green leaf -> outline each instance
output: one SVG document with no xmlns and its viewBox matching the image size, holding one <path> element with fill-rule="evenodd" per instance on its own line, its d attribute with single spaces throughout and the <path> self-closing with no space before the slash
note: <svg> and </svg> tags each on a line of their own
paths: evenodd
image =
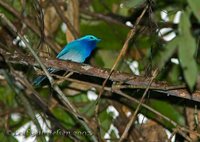
<svg viewBox="0 0 200 142">
<path fill-rule="evenodd" d="M 66 35 L 61 29 L 61 27 L 57 32 L 55 38 L 55 39 L 58 44 L 63 46 L 66 45 L 67 41 L 66 40 Z"/>
<path fill-rule="evenodd" d="M 144 3 L 146 0 L 126 0 L 124 3 L 125 6 L 129 8 L 136 7 L 137 7 Z"/>
<path fill-rule="evenodd" d="M 88 103 L 89 101 L 88 97 L 87 97 L 86 93 L 82 92 L 80 93 L 69 98 L 69 99 L 75 103 Z"/>
<path fill-rule="evenodd" d="M 0 101 L 4 102 L 5 103 L 7 107 L 15 106 L 16 105 L 15 94 L 10 87 L 6 86 L 0 86 L 0 95 L 1 93 L 0 97 Z"/>
<path fill-rule="evenodd" d="M 115 51 L 111 50 L 98 50 L 97 55 L 96 56 L 101 58 L 101 59 L 103 62 L 104 63 L 102 67 L 107 68 L 111 68 L 113 65 L 115 61 L 116 60 L 119 53 Z M 111 57 L 113 58 L 110 58 Z"/>
<path fill-rule="evenodd" d="M 108 131 L 113 120 L 112 114 L 109 114 L 106 109 L 100 113 L 99 116 L 101 126 L 102 130 L 102 136 L 104 136 L 107 131 Z"/>
<path fill-rule="evenodd" d="M 192 10 L 192 11 L 200 23 L 200 0 L 187 0 L 188 3 Z"/>
<path fill-rule="evenodd" d="M 109 9 L 110 10 L 112 10 L 114 6 L 119 6 L 122 0 L 103 0 L 105 1 L 97 0 L 92 0 L 91 3 L 92 1 L 92 5 L 93 9 L 97 12 L 101 12 L 104 13 L 105 12 Z"/>
<path fill-rule="evenodd" d="M 85 104 L 85 107 L 84 105 L 81 109 L 80 107 L 80 112 L 83 114 L 85 115 L 83 116 L 92 117 L 94 114 L 96 102 L 94 101 L 90 101 L 92 102 L 87 102 L 89 103 Z"/>
<path fill-rule="evenodd" d="M 179 47 L 178 54 L 181 65 L 184 73 L 184 77 L 191 91 L 192 90 L 193 90 L 194 85 L 195 85 L 198 73 L 197 66 L 196 62 L 194 58 L 194 53 L 195 55 L 197 45 L 195 40 L 191 34 L 190 29 L 191 26 L 189 16 L 190 18 L 190 12 L 186 11 L 182 14 L 181 19 L 179 26 L 180 35 L 179 38 Z"/>
<path fill-rule="evenodd" d="M 0 140 L 3 142 L 17 142 L 17 138 L 16 140 L 15 137 L 10 134 L 6 135 L 8 134 L 4 134 L 4 132 L 0 132 Z"/>
<path fill-rule="evenodd" d="M 181 84 L 182 82 L 183 81 L 178 78 L 181 76 L 181 69 L 179 65 L 173 65 L 170 70 L 171 71 L 167 73 L 167 76 L 165 72 L 165 74 L 167 77 L 167 82 L 169 82 L 175 85 Z"/>
<path fill-rule="evenodd" d="M 70 128 L 74 126 L 75 124 L 75 123 L 71 115 L 67 113 L 63 110 L 60 108 L 55 108 L 53 109 L 53 113 L 59 120 L 59 121 L 65 124 L 66 128 Z"/>
<path fill-rule="evenodd" d="M 154 99 L 149 99 L 147 103 L 148 106 L 154 109 L 159 112 L 166 117 L 174 121 L 180 125 L 184 126 L 185 124 L 185 120 L 182 114 L 178 110 L 178 109 L 174 104 L 174 106 L 169 103 L 168 102 Z M 168 121 L 156 114 L 151 111 L 147 110 L 146 108 L 142 107 L 140 111 L 143 114 L 147 117 L 153 119 L 154 119 L 165 126 L 167 128 L 173 129 L 174 127 L 174 125 L 173 125 Z M 133 104 L 133 109 L 136 109 L 137 105 L 138 104 Z M 150 94 L 153 96 L 154 96 L 154 94 Z"/>
<path fill-rule="evenodd" d="M 97 51 L 97 53 L 94 58 L 95 58 L 95 63 L 100 66 L 106 68 L 112 68 L 113 64 L 114 64 L 116 59 L 117 59 L 119 53 L 118 51 L 108 50 L 102 49 L 101 51 L 101 49 Z M 118 70 L 124 72 L 130 73 L 131 71 L 129 65 L 121 60 L 119 63 L 119 65 L 117 69 Z"/>
<path fill-rule="evenodd" d="M 121 49 L 125 40 L 129 29 L 127 27 L 123 27 L 118 25 L 112 24 L 114 25 L 110 25 L 108 24 L 103 22 L 99 22 L 95 21 L 91 22 L 83 21 L 82 19 L 81 23 L 81 27 L 80 30 L 82 35 L 91 34 L 92 34 L 103 40 L 98 44 L 98 47 L 109 50 L 113 50 L 111 49 L 117 50 Z"/>
<path fill-rule="evenodd" d="M 149 103 L 150 107 L 151 107 L 157 110 L 158 111 L 162 114 L 181 125 L 185 125 L 185 120 L 182 114 L 176 110 L 174 106 L 173 106 L 169 103 L 165 101 L 163 101 L 151 99 Z"/>
<path fill-rule="evenodd" d="M 185 79 L 186 80 L 188 85 L 191 91 L 192 89 L 193 91 L 193 88 L 196 82 L 198 73 L 197 65 L 195 61 L 191 61 L 190 63 L 184 71 L 184 75 Z"/>
</svg>

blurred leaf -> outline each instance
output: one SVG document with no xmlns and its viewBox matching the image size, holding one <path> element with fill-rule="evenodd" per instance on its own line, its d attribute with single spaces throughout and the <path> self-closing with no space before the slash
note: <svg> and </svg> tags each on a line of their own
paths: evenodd
<svg viewBox="0 0 200 142">
<path fill-rule="evenodd" d="M 12 6 L 18 10 L 18 11 L 22 10 L 22 5 L 20 4 L 23 4 L 19 1 L 14 1 L 16 0 L 12 1 L 11 2 Z M 28 7 L 29 6 L 31 5 L 29 4 L 28 3 L 29 3 L 28 1 L 26 6 Z M 31 7 L 29 7 L 29 8 L 30 8 Z M 30 13 L 31 13 L 31 12 L 30 11 Z M 25 7 L 25 8 L 26 8 L 26 7 Z"/>
<path fill-rule="evenodd" d="M 102 40 L 97 46 L 101 48 L 109 50 L 113 49 L 114 50 L 118 50 L 122 48 L 124 40 L 126 39 L 126 36 L 129 29 L 128 28 L 113 24 L 107 24 L 103 22 L 90 22 L 82 21 L 80 30 L 82 35 L 91 34 L 96 36 Z"/>
<path fill-rule="evenodd" d="M 12 20 L 14 19 L 14 16 L 8 11 L 4 8 L 0 6 L 0 13 L 2 13 L 7 17 Z"/>
<path fill-rule="evenodd" d="M 75 124 L 75 123 L 72 117 L 70 116 L 72 115 L 70 115 L 60 108 L 55 108 L 53 109 L 53 113 L 60 121 L 60 122 L 64 123 L 65 127 L 68 128 L 72 128 Z"/>
<path fill-rule="evenodd" d="M 178 53 L 180 61 L 184 74 L 185 79 L 191 91 L 192 90 L 193 90 L 194 85 L 195 85 L 198 73 L 196 61 L 195 62 L 194 55 L 197 47 L 195 39 L 192 36 L 190 31 L 190 27 L 191 27 L 189 18 L 190 14 L 190 12 L 188 11 L 186 11 L 182 14 L 181 19 L 179 26 L 180 35 L 179 38 L 179 48 Z"/>
<path fill-rule="evenodd" d="M 104 12 L 104 8 L 103 5 L 100 4 L 98 0 L 93 0 L 92 2 L 92 6 L 95 12 Z"/>
<path fill-rule="evenodd" d="M 175 106 L 173 106 L 169 103 L 165 101 L 151 99 L 149 102 L 150 107 L 151 107 L 158 111 L 162 114 L 171 119 L 172 120 L 173 120 L 180 125 L 185 125 L 185 120 L 182 114 L 176 110 Z"/>
<path fill-rule="evenodd" d="M 168 43 L 167 44 L 164 48 L 155 58 L 155 63 L 153 63 L 161 69 L 162 69 L 165 64 L 170 58 L 172 56 L 178 45 L 179 40 L 176 38 L 174 39 Z"/>
<path fill-rule="evenodd" d="M 96 64 L 102 67 L 107 68 L 112 68 L 112 67 L 114 64 L 117 58 L 119 53 L 118 51 L 108 50 L 103 49 L 101 50 L 102 49 L 98 50 L 95 56 L 95 60 Z M 119 63 L 119 65 L 117 69 L 118 70 L 124 72 L 130 73 L 131 71 L 129 65 L 122 60 Z"/>
<path fill-rule="evenodd" d="M 0 100 L 2 100 L 7 106 L 8 107 L 15 106 L 16 104 L 16 100 L 15 102 L 16 97 L 15 99 L 15 94 L 12 89 L 8 86 L 3 86 L 1 87 L 0 85 L 0 92 L 1 96 L 0 94 Z"/>
<path fill-rule="evenodd" d="M 118 139 L 118 136 L 117 138 L 116 134 L 114 130 L 111 130 L 110 137 L 111 135 L 111 139 Z"/>
<path fill-rule="evenodd" d="M 104 63 L 103 59 L 99 53 L 99 50 L 98 50 L 95 55 L 94 57 L 95 61 L 95 64 L 101 67 L 104 67 Z"/>
<path fill-rule="evenodd" d="M 200 1 L 198 0 L 187 0 L 188 3 L 192 10 L 192 11 L 200 23 Z"/>
<path fill-rule="evenodd" d="M 159 112 L 168 118 L 172 120 L 181 125 L 185 125 L 185 121 L 184 117 L 181 113 L 176 110 L 176 106 L 173 106 L 169 103 L 168 102 L 154 99 L 150 99 L 147 101 L 147 105 L 152 108 Z M 151 119 L 153 119 L 157 121 L 163 125 L 167 128 L 173 129 L 174 127 L 171 123 L 158 115 L 150 111 L 145 108 L 142 107 L 140 111 L 143 114 L 147 117 Z M 136 109 L 137 105 L 138 104 L 132 104 L 133 109 Z"/>
<path fill-rule="evenodd" d="M 134 8 L 139 6 L 145 2 L 147 0 L 126 0 L 124 3 L 125 6 L 129 8 Z"/>
<path fill-rule="evenodd" d="M 107 113 L 107 110 L 106 109 L 100 113 L 99 116 L 101 127 L 103 132 L 101 133 L 103 138 L 103 136 L 104 136 L 107 131 L 108 131 L 113 120 L 112 115 L 112 114 Z"/>
<path fill-rule="evenodd" d="M 71 100 L 75 103 L 80 103 L 78 102 L 84 103 L 89 102 L 89 100 L 86 93 L 82 92 L 83 93 L 80 93 L 71 97 L 70 96 L 70 100 Z"/>
<path fill-rule="evenodd" d="M 67 43 L 66 39 L 66 35 L 61 29 L 60 27 L 59 30 L 58 29 L 55 37 L 55 40 L 58 44 L 63 46 L 64 47 Z"/>
<path fill-rule="evenodd" d="M 186 69 L 184 69 L 184 75 L 187 83 L 190 89 L 190 90 L 194 90 L 193 89 L 196 83 L 198 72 L 197 65 L 195 61 L 191 61 L 190 64 L 188 64 Z"/>
<path fill-rule="evenodd" d="M 170 70 L 170 71 L 167 76 L 167 81 L 173 84 L 178 84 L 176 85 L 181 84 L 182 80 L 179 79 L 179 78 L 181 75 L 181 69 L 179 65 L 173 65 L 171 69 Z"/>
<path fill-rule="evenodd" d="M 136 47 L 140 48 L 144 48 L 149 49 L 149 47 L 152 47 L 150 46 L 156 43 L 154 42 L 158 40 L 158 39 L 157 35 L 153 34 L 151 36 L 147 35 L 139 35 L 135 38 L 134 43 L 136 46 Z"/>
<path fill-rule="evenodd" d="M 98 50 L 98 51 L 95 57 L 96 58 L 100 57 L 102 62 L 103 62 L 103 66 L 101 67 L 107 68 L 111 68 L 113 65 L 118 55 L 118 52 L 116 52 L 112 50 Z M 110 58 L 111 57 L 113 58 Z"/>
<path fill-rule="evenodd" d="M 94 114 L 96 103 L 95 101 L 90 101 L 92 102 L 89 102 L 82 107 L 80 108 L 80 112 L 89 117 L 93 116 Z"/>
<path fill-rule="evenodd" d="M 183 68 L 184 77 L 190 89 L 191 90 L 192 90 L 196 82 L 197 75 L 198 73 L 197 66 L 196 62 L 194 58 L 194 55 L 196 51 L 196 46 L 197 48 L 196 42 L 192 35 L 190 30 L 191 26 L 189 18 L 190 16 L 190 12 L 188 8 L 187 11 L 183 12 L 183 14 L 182 14 L 179 26 L 179 32 L 180 34 L 167 44 L 163 51 L 161 51 L 158 55 L 155 60 L 155 63 L 156 65 L 159 60 L 159 65 L 158 63 L 159 68 L 162 68 L 172 55 L 178 46 L 178 56 L 181 64 L 182 70 Z"/>
<path fill-rule="evenodd" d="M 13 0 L 7 0 L 3 2 L 7 2 L 5 3 L 9 5 L 9 6 L 13 6 L 17 11 L 21 11 L 22 9 L 22 7 L 21 2 L 16 0 L 17 1 Z M 11 20 L 14 20 L 15 16 L 14 18 L 13 14 L 10 13 L 9 10 L 8 10 L 2 6 L 0 6 L 0 13 L 2 13 L 8 18 Z"/>
<path fill-rule="evenodd" d="M 96 12 L 104 12 L 110 10 L 112 10 L 115 4 L 117 4 L 119 7 L 119 3 L 120 4 L 122 0 L 103 0 L 105 1 L 97 0 L 92 0 L 92 4 L 93 8 Z"/>
<path fill-rule="evenodd" d="M 0 140 L 3 142 L 18 142 L 16 138 L 13 138 L 15 137 L 10 134 L 6 135 L 5 136 L 4 132 L 0 132 Z"/>
</svg>

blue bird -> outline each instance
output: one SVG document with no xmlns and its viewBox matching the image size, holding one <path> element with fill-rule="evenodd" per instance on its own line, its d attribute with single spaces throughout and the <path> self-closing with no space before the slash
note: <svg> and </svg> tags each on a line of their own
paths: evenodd
<svg viewBox="0 0 200 142">
<path fill-rule="evenodd" d="M 85 60 L 91 53 L 96 47 L 96 44 L 102 40 L 92 35 L 87 35 L 82 37 L 67 44 L 59 53 L 56 58 L 62 60 L 70 60 L 74 62 L 83 63 Z M 38 86 L 42 83 L 42 81 L 46 79 L 46 76 L 42 75 L 38 77 L 33 81 L 33 85 Z M 48 68 L 49 73 L 54 73 L 60 70 L 57 69 L 51 68 L 50 68 Z"/>
</svg>

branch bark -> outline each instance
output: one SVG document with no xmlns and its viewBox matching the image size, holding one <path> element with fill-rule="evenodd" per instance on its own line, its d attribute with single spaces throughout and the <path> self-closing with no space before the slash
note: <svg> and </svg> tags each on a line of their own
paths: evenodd
<svg viewBox="0 0 200 142">
<path fill-rule="evenodd" d="M 81 64 L 69 61 L 65 61 L 49 59 L 44 59 L 43 57 L 42 62 L 43 62 L 45 66 L 67 71 L 70 71 L 84 75 L 95 77 L 102 79 L 104 79 L 108 78 L 110 71 L 109 69 L 105 69 L 92 66 L 85 64 Z M 176 97 L 190 100 L 198 102 L 200 102 L 200 91 L 198 90 L 197 90 L 191 94 L 184 86 L 180 87 L 181 86 L 175 87 L 177 86 L 171 86 L 165 82 L 159 81 L 153 81 L 149 89 L 158 92 L 163 95 L 172 96 Z M 129 85 L 124 87 L 122 88 L 124 89 L 128 88 L 139 89 L 144 89 L 148 86 L 149 78 L 147 78 L 126 73 L 123 73 L 118 71 L 114 71 L 110 77 L 109 81 L 114 82 L 121 82 L 119 83 L 124 84 Z M 7 55 L 5 57 L 7 61 L 16 64 L 21 64 L 25 65 L 38 66 L 38 63 L 34 61 L 34 59 L 30 57 L 24 57 L 20 55 L 11 56 Z M 115 89 L 116 85 L 112 85 L 112 89 Z"/>
</svg>

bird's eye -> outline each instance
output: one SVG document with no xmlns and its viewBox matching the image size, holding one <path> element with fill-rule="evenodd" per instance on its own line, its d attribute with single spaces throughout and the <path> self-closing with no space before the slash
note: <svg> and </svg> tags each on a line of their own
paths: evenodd
<svg viewBox="0 0 200 142">
<path fill-rule="evenodd" d="M 95 39 L 92 37 L 90 37 L 90 39 Z"/>
</svg>

